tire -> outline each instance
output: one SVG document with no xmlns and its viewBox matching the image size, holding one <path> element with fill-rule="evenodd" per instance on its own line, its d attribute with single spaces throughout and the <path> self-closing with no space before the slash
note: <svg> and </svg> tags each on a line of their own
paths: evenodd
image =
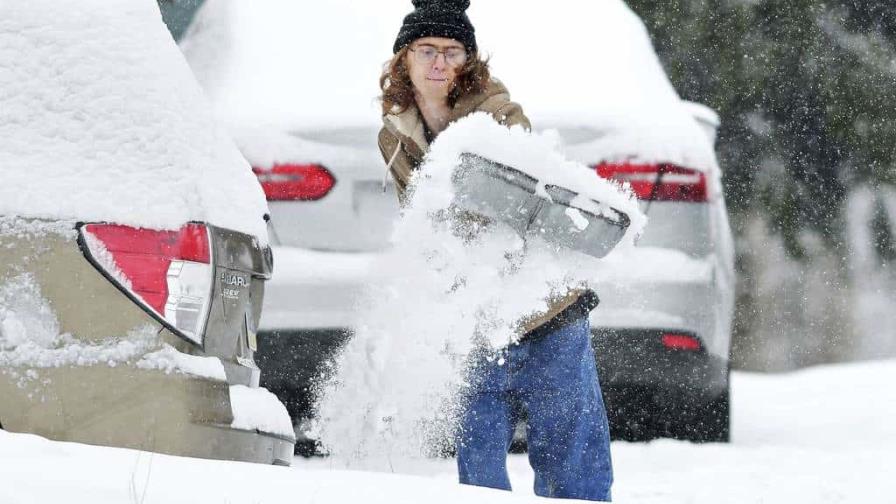
<svg viewBox="0 0 896 504">
<path fill-rule="evenodd" d="M 319 443 L 314 440 L 306 440 L 297 441 L 294 448 L 294 455 L 303 457 L 304 458 L 310 458 L 325 455 Z"/>
<path fill-rule="evenodd" d="M 688 432 L 687 440 L 703 443 L 726 443 L 730 441 L 730 390 L 726 390 L 723 394 L 698 409 Z"/>
</svg>

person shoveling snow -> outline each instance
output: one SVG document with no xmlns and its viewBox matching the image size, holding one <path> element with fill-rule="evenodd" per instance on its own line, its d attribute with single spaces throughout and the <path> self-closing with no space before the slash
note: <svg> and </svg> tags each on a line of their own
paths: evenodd
<svg viewBox="0 0 896 504">
<path fill-rule="evenodd" d="M 461 483 L 510 490 L 505 458 L 520 414 L 528 416 L 527 442 L 538 496 L 609 501 L 612 476 L 608 426 L 591 345 L 588 314 L 599 302 L 577 274 L 588 255 L 603 256 L 625 236 L 630 244 L 646 221 L 631 197 L 583 166 L 564 160 L 551 137 L 529 134 L 530 122 L 502 84 L 490 77 L 487 63 L 479 57 L 472 25 L 465 14 L 469 1 L 413 1 L 416 10 L 406 17 L 394 47 L 395 55 L 382 76 L 384 124 L 379 136 L 380 149 L 398 188 L 404 212 L 393 237 L 395 248 L 378 266 L 384 280 L 371 288 L 354 336 L 338 358 L 336 376 L 322 387 L 317 434 L 332 455 L 354 462 L 386 455 L 393 470 L 399 454 L 412 453 L 454 436 Z"/>
</svg>

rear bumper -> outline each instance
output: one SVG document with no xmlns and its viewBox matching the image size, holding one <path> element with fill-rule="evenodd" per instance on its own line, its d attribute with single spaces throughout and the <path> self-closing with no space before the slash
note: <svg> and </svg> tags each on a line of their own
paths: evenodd
<svg viewBox="0 0 896 504">
<path fill-rule="evenodd" d="M 266 330 L 258 333 L 258 349 L 255 354 L 255 360 L 261 371 L 261 386 L 275 394 L 286 407 L 294 424 L 298 425 L 311 418 L 312 408 L 316 399 L 315 385 L 327 377 L 331 368 L 327 365 L 350 336 L 350 330 L 342 328 L 334 329 L 304 330 Z"/>
<path fill-rule="evenodd" d="M 0 422 L 5 430 L 39 435 L 53 440 L 136 449 L 173 455 L 283 465 L 291 464 L 295 441 L 291 436 L 234 428 L 229 385 L 225 382 L 182 374 L 140 369 L 122 365 L 114 367 L 98 365 L 40 369 L 6 368 L 0 371 Z"/>
<path fill-rule="evenodd" d="M 695 351 L 671 350 L 663 346 L 661 338 L 664 331 L 657 329 L 622 329 L 592 328 L 593 341 L 602 387 L 606 395 L 611 396 L 633 390 L 656 391 L 654 402 L 669 405 L 688 403 L 707 403 L 728 391 L 728 361 L 707 352 L 705 348 Z"/>
</svg>

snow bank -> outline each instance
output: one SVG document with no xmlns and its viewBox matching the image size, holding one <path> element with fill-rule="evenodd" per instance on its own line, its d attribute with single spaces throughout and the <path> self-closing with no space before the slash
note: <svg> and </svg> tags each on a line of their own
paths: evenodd
<svg viewBox="0 0 896 504">
<path fill-rule="evenodd" d="M 583 166 L 563 159 L 550 137 L 526 132 L 521 128 L 506 128 L 485 115 L 473 115 L 449 127 L 434 143 L 425 164 L 412 181 L 412 199 L 395 228 L 394 247 L 379 257 L 373 268 L 383 279 L 370 285 L 357 312 L 356 332 L 337 360 L 335 378 L 321 388 L 323 398 L 318 406 L 318 425 L 313 429 L 334 456 L 350 465 L 385 469 L 397 459 L 417 457 L 452 435 L 461 405 L 459 398 L 465 384 L 466 358 L 477 347 L 491 352 L 517 342 L 522 318 L 546 311 L 548 298 L 587 283 L 588 277 L 580 274 L 594 258 L 558 249 L 536 238 L 525 241 L 508 227 L 496 223 L 485 232 L 452 210 L 453 190 L 451 175 L 462 152 L 477 153 L 536 176 L 542 182 L 557 182 L 630 213 L 632 222 L 627 240 L 629 244 L 646 221 L 631 196 Z"/>
<path fill-rule="evenodd" d="M 521 103 L 536 127 L 578 127 L 590 132 L 568 151 L 576 159 L 592 163 L 630 159 L 647 162 L 670 162 L 705 171 L 717 167 L 712 146 L 686 104 L 682 103 L 657 58 L 644 25 L 622 0 L 564 0 L 560 3 L 535 0 L 490 0 L 473 2 L 468 14 L 476 27 L 479 46 L 491 59 L 494 74 L 507 84 L 514 99 Z M 288 131 L 312 130 L 323 127 L 379 126 L 378 81 L 384 63 L 393 56 L 391 49 L 403 18 L 413 8 L 408 0 L 365 2 L 342 0 L 315 2 L 283 0 L 209 0 L 181 45 L 184 52 L 222 117 L 234 124 L 266 125 Z M 349 36 L 332 36 L 333 25 Z M 324 39 L 327 50 L 317 50 Z"/>
<path fill-rule="evenodd" d="M 863 504 L 885 502 L 896 492 L 892 469 L 896 463 L 896 404 L 892 384 L 896 378 L 896 361 L 819 367 L 798 373 L 773 375 L 732 372 L 732 442 L 728 444 L 698 444 L 666 440 L 647 443 L 613 442 L 614 476 L 613 501 L 636 504 L 795 504 Z M 127 450 L 48 441 L 35 436 L 0 431 L 0 502 L 7 504 L 45 503 L 108 504 L 139 502 L 150 504 L 280 504 L 289 499 L 312 503 L 353 503 L 377 504 L 547 502 L 532 495 L 532 473 L 525 455 L 511 455 L 508 466 L 514 493 L 458 485 L 454 459 L 429 459 L 403 465 L 395 459 L 394 475 L 340 470 L 340 463 L 332 458 L 295 459 L 292 468 L 174 457 Z"/>
<path fill-rule="evenodd" d="M 295 435 L 291 419 L 284 405 L 279 401 L 277 397 L 264 388 L 250 388 L 242 385 L 230 386 L 230 394 L 231 406 L 234 419 L 230 427 L 238 429 L 265 432 L 293 439 Z"/>
<path fill-rule="evenodd" d="M 896 442 L 896 424 L 890 420 L 896 416 L 896 392 L 891 385 L 896 377 L 896 360 L 885 360 L 813 367 L 790 373 L 741 373 L 734 375 L 732 397 L 736 400 L 733 411 L 733 441 L 739 444 L 825 450 L 832 452 L 846 450 L 890 447 L 887 459 L 877 462 L 883 467 L 890 468 L 896 466 L 896 456 L 892 447 Z"/>
<path fill-rule="evenodd" d="M 279 504 L 292 501 L 315 504 L 363 503 L 368 504 L 457 504 L 543 503 L 543 499 L 489 489 L 458 485 L 455 481 L 440 481 L 425 477 L 343 471 L 303 469 L 299 470 L 255 464 L 178 457 L 121 449 L 49 441 L 35 436 L 9 433 L 0 429 L 0 472 L 4 477 L 0 490 L 0 502 L 8 504 L 55 503 L 86 504 L 120 504 L 124 503 L 167 504 Z"/>
<path fill-rule="evenodd" d="M 159 229 L 175 229 L 193 219 L 252 234 L 266 242 L 266 231 L 262 217 L 267 210 L 262 191 L 237 150 L 215 122 L 205 98 L 161 20 L 157 4 L 152 0 L 35 0 L 5 4 L 0 29 L 0 215 L 113 222 Z"/>
</svg>

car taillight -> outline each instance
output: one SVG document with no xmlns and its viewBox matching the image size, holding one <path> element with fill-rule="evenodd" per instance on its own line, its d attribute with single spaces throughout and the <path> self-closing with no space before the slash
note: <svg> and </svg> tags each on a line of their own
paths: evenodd
<svg viewBox="0 0 896 504">
<path fill-rule="evenodd" d="M 110 224 L 87 224 L 80 227 L 82 248 L 90 261 L 126 294 L 161 322 L 192 342 L 202 345 L 204 332 L 210 305 L 214 276 L 208 227 L 200 224 L 188 224 L 176 231 L 161 231 Z"/>
<path fill-rule="evenodd" d="M 322 166 L 314 164 L 280 164 L 268 169 L 257 168 L 253 169 L 266 195 L 268 201 L 318 200 L 326 196 L 334 186 L 336 181 L 332 174 Z"/>
<path fill-rule="evenodd" d="M 693 351 L 699 351 L 702 347 L 701 342 L 695 337 L 687 334 L 667 333 L 662 335 L 661 339 L 663 346 L 670 350 Z"/>
<path fill-rule="evenodd" d="M 707 202 L 707 182 L 705 173 L 698 171 L 667 164 L 605 164 L 595 166 L 597 173 L 602 177 L 628 183 L 638 199 L 645 200 L 691 202 Z"/>
</svg>

